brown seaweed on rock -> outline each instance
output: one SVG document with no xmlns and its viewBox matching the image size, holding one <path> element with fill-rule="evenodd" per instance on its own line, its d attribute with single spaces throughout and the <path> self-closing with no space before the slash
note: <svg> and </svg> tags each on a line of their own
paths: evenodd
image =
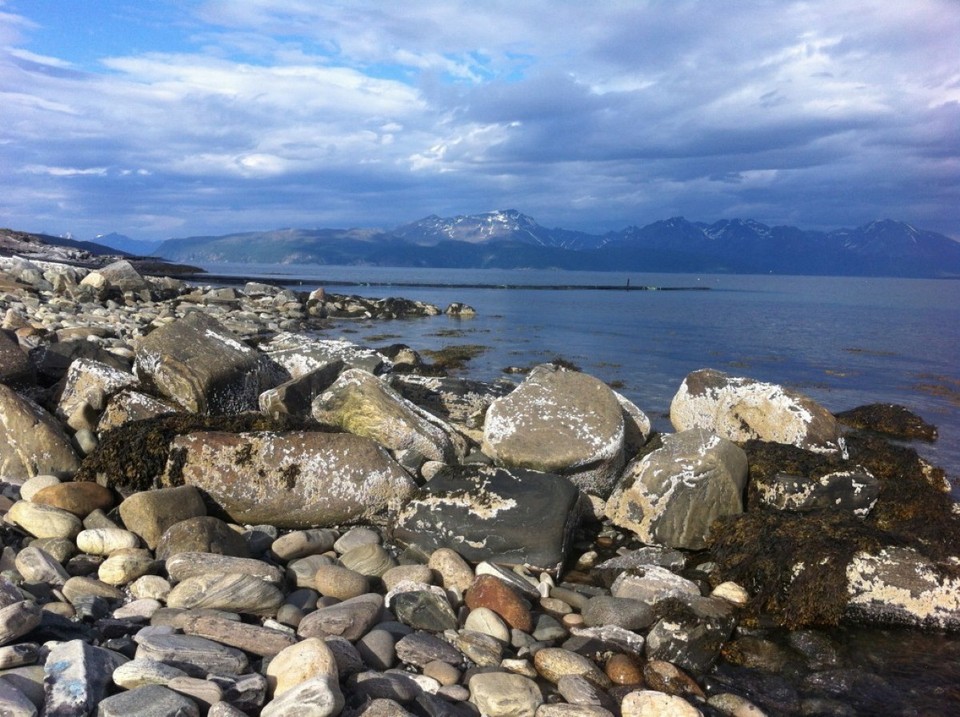
<svg viewBox="0 0 960 717">
<path fill-rule="evenodd" d="M 166 467 L 171 441 L 177 436 L 199 431 L 221 431 L 233 433 L 257 431 L 328 430 L 314 422 L 285 415 L 271 417 L 258 413 L 218 416 L 182 413 L 166 415 L 127 423 L 108 431 L 103 435 L 97 448 L 84 459 L 73 480 L 96 482 L 125 491 L 140 491 L 160 487 L 158 482 Z"/>
<path fill-rule="evenodd" d="M 756 620 L 765 614 L 781 625 L 793 629 L 809 625 L 836 625 L 842 617 L 848 600 L 846 568 L 858 551 L 875 552 L 885 546 L 908 546 L 934 561 L 947 575 L 958 572 L 946 559 L 960 554 L 960 518 L 952 511 L 952 498 L 943 488 L 943 472 L 924 464 L 913 449 L 893 445 L 875 436 L 854 433 L 847 437 L 849 462 L 819 455 L 788 446 L 752 440 L 744 444 L 750 466 L 750 482 L 777 472 L 810 476 L 832 465 L 861 465 L 873 473 L 880 483 L 880 494 L 872 513 L 864 520 L 848 512 L 832 510 L 803 514 L 776 511 L 762 506 L 748 497 L 749 512 L 716 521 L 711 530 L 709 549 L 718 567 L 717 580 L 736 580 L 753 595 L 747 616 Z"/>
</svg>

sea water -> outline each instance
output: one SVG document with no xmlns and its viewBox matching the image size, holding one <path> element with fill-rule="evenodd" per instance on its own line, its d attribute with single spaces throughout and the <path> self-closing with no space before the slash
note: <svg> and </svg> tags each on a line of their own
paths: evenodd
<svg viewBox="0 0 960 717">
<path fill-rule="evenodd" d="M 302 291 L 322 286 L 333 292 L 375 297 L 397 296 L 431 302 L 443 308 L 453 301 L 465 302 L 478 311 L 474 318 L 435 317 L 393 321 L 340 321 L 332 333 L 371 347 L 403 342 L 420 351 L 469 344 L 484 347 L 461 374 L 483 380 L 510 378 L 505 367 L 524 367 L 561 357 L 614 386 L 646 412 L 657 430 L 669 430 L 669 404 L 684 377 L 694 369 L 709 368 L 785 385 L 809 395 L 835 413 L 869 403 L 890 402 L 908 407 L 939 428 L 939 441 L 916 446 L 923 456 L 947 470 L 960 499 L 960 281 L 911 279 L 750 275 L 654 274 L 526 270 L 467 270 L 299 265 L 214 264 L 203 267 L 212 273 L 264 278 Z"/>
</svg>

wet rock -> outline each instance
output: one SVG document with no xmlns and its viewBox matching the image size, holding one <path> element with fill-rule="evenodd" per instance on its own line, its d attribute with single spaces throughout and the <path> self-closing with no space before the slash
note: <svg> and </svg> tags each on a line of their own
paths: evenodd
<svg viewBox="0 0 960 717">
<path fill-rule="evenodd" d="M 617 598 L 627 598 L 640 601 L 652 607 L 664 600 L 671 598 L 689 599 L 699 597 L 700 591 L 696 584 L 689 580 L 657 566 L 650 566 L 634 571 L 622 573 L 611 586 L 611 594 Z"/>
<path fill-rule="evenodd" d="M 329 607 L 319 608 L 305 616 L 298 626 L 297 632 L 302 638 L 315 637 L 339 636 L 351 641 L 355 641 L 369 630 L 379 619 L 383 606 L 383 597 L 377 594 L 366 594 Z"/>
<path fill-rule="evenodd" d="M 581 490 L 605 497 L 610 494 L 623 466 L 625 432 L 623 410 L 612 390 L 592 376 L 547 365 L 536 367 L 515 391 L 491 404 L 485 419 L 483 449 L 499 465 L 565 475 Z"/>
<path fill-rule="evenodd" d="M 481 442 L 485 414 L 493 401 L 506 395 L 516 387 L 510 382 L 485 383 L 458 377 L 439 377 L 408 374 L 391 374 L 388 380 L 391 386 L 405 398 L 442 419 L 460 428 L 475 441 Z"/>
<path fill-rule="evenodd" d="M 308 528 L 338 525 L 349 522 L 382 520 L 384 512 L 396 509 L 416 489 L 412 478 L 373 441 L 353 435 L 310 431 L 291 431 L 279 433 L 242 433 L 200 432 L 178 437 L 172 443 L 166 475 L 171 482 L 183 482 L 201 489 L 234 521 L 240 523 L 266 523 L 282 528 Z"/>
<path fill-rule="evenodd" d="M 879 403 L 862 406 L 836 414 L 836 418 L 841 424 L 855 428 L 875 432 L 895 438 L 911 440 L 935 441 L 938 435 L 936 426 L 928 423 L 919 416 L 903 406 L 886 403 Z"/>
<path fill-rule="evenodd" d="M 615 685 L 643 685 L 643 676 L 642 661 L 633 654 L 618 653 L 610 656 L 604 667 L 606 674 Z"/>
<path fill-rule="evenodd" d="M 28 477 L 43 474 L 72 475 L 79 466 L 79 461 L 70 441 L 57 420 L 33 402 L 20 396 L 6 385 L 0 383 L 0 475 Z"/>
<path fill-rule="evenodd" d="M 167 597 L 167 605 L 173 608 L 196 609 L 206 608 L 258 615 L 275 615 L 283 601 L 283 595 L 276 586 L 251 575 L 212 573 L 188 578 L 174 587 Z"/>
<path fill-rule="evenodd" d="M 645 641 L 642 635 L 626 629 L 612 625 L 607 625 L 600 627 L 579 628 L 575 627 L 571 629 L 572 636 L 563 643 L 562 647 L 597 660 L 602 660 L 612 652 L 623 652 L 639 656 L 643 654 Z"/>
<path fill-rule="evenodd" d="M 799 393 L 774 384 L 763 383 L 749 378 L 733 377 L 713 369 L 702 369 L 689 374 L 672 400 L 670 414 L 673 427 L 679 431 L 697 428 L 712 431 L 732 441 L 743 441 L 757 439 L 787 444 L 819 452 L 829 452 L 841 450 L 843 446 L 838 424 L 832 414 L 813 400 Z"/>
<path fill-rule="evenodd" d="M 241 535 L 223 521 L 213 516 L 197 516 L 173 524 L 165 531 L 158 541 L 155 549 L 156 557 L 161 561 L 183 552 L 212 553 L 241 558 L 249 558 L 249 550 Z"/>
<path fill-rule="evenodd" d="M 634 631 L 642 630 L 651 626 L 655 620 L 655 612 L 651 605 L 643 601 L 634 599 L 601 595 L 591 598 L 583 610 L 584 624 L 589 627 L 612 625 Z"/>
<path fill-rule="evenodd" d="M 312 417 L 321 423 L 336 426 L 352 434 L 372 439 L 391 451 L 400 463 L 418 468 L 427 460 L 449 463 L 461 462 L 467 447 L 448 425 L 407 400 L 381 380 L 369 372 L 350 368 L 341 374 L 333 385 L 313 401 Z"/>
<path fill-rule="evenodd" d="M 407 504 L 398 517 L 395 537 L 402 542 L 416 545 L 428 553 L 446 547 L 454 550 L 468 560 L 476 562 L 490 560 L 510 564 L 526 564 L 538 569 L 557 572 L 565 560 L 579 516 L 577 509 L 579 491 L 563 477 L 517 469 L 511 470 L 475 465 L 445 468 L 426 484 L 419 494 Z"/>
<path fill-rule="evenodd" d="M 857 553 L 847 568 L 848 590 L 850 597 L 846 612 L 858 619 L 873 623 L 917 626 L 937 629 L 960 630 L 960 578 L 945 574 L 927 558 L 908 548 L 889 547 L 874 554 L 866 552 Z"/>
<path fill-rule="evenodd" d="M 525 677 L 502 672 L 489 672 L 472 675 L 469 682 L 470 702 L 478 707 L 481 713 L 490 717 L 534 717 L 537 709 L 544 701 L 541 693 L 535 682 Z"/>
<path fill-rule="evenodd" d="M 193 486 L 174 487 L 136 493 L 125 499 L 119 506 L 120 515 L 127 528 L 141 537 L 149 548 L 155 548 L 164 532 L 173 525 L 189 518 L 207 515 L 206 507 L 199 491 Z"/>
<path fill-rule="evenodd" d="M 122 390 L 110 398 L 97 424 L 97 431 L 100 435 L 107 431 L 132 421 L 142 420 L 177 412 L 181 409 L 171 401 L 161 399 L 139 391 L 129 389 Z"/>
<path fill-rule="evenodd" d="M 850 469 L 827 473 L 812 480 L 806 477 L 780 473 L 765 479 L 758 478 L 753 481 L 751 492 L 757 496 L 762 504 L 776 509 L 797 512 L 806 512 L 818 510 L 848 510 L 860 517 L 865 517 L 872 509 L 879 495 L 880 487 L 876 478 L 862 467 L 855 466 Z"/>
<path fill-rule="evenodd" d="M 742 494 L 747 480 L 747 459 L 744 451 L 730 441 L 706 430 L 692 429 L 663 437 L 663 446 L 628 466 L 621 484 L 607 502 L 606 513 L 615 524 L 632 530 L 643 542 L 688 549 L 704 549 L 711 525 L 719 516 L 740 514 L 743 510 Z"/>
<path fill-rule="evenodd" d="M 649 660 L 643 667 L 644 679 L 649 689 L 673 695 L 686 695 L 696 698 L 706 698 L 704 692 L 694 679 L 676 666 L 669 662 L 660 660 Z"/>
<path fill-rule="evenodd" d="M 53 717 L 61 715 L 88 714 L 105 698 L 113 671 L 126 660 L 123 656 L 110 650 L 92 646 L 80 640 L 73 640 L 56 645 L 49 651 L 44 666 L 44 678 L 45 698 L 44 714 Z"/>
<path fill-rule="evenodd" d="M 278 376 L 264 356 L 244 343 L 215 319 L 200 311 L 192 311 L 182 318 L 158 328 L 139 341 L 136 346 L 135 372 L 144 384 L 152 387 L 187 411 L 197 413 L 229 414 L 258 409 L 258 397 L 265 390 L 279 383 Z"/>
<path fill-rule="evenodd" d="M 647 634 L 645 651 L 648 659 L 668 661 L 682 668 L 696 672 L 704 672 L 717 658 L 724 643 L 731 635 L 736 623 L 734 608 L 724 600 L 696 597 L 683 602 L 677 601 L 667 609 L 668 614 L 656 622 Z"/>
</svg>

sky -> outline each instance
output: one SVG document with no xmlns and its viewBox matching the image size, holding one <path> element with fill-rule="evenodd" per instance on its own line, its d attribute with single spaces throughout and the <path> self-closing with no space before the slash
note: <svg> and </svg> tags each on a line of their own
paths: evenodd
<svg viewBox="0 0 960 717">
<path fill-rule="evenodd" d="M 393 227 L 434 213 L 445 217 L 514 207 L 545 225 L 599 233 L 677 216 L 699 221 L 740 218 L 828 231 L 889 217 L 960 239 L 960 1 L 956 0 L 430 0 L 131 0 L 0 0 L 0 226 L 88 239 L 111 231 L 149 240 L 284 227 Z"/>
</svg>

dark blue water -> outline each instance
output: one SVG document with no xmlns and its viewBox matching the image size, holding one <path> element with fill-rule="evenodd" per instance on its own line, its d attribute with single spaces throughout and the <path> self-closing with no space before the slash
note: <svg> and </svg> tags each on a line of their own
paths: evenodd
<svg viewBox="0 0 960 717">
<path fill-rule="evenodd" d="M 324 286 L 333 292 L 418 299 L 444 306 L 455 300 L 472 305 L 479 314 L 470 320 L 444 317 L 386 322 L 340 322 L 332 332 L 353 341 L 373 346 L 404 342 L 419 350 L 462 344 L 481 344 L 488 349 L 468 364 L 467 375 L 487 380 L 504 377 L 504 366 L 525 366 L 562 356 L 602 380 L 619 382 L 621 391 L 649 414 L 657 429 L 669 431 L 668 404 L 688 372 L 706 367 L 786 385 L 810 395 L 835 412 L 874 402 L 901 403 L 940 427 L 938 443 L 917 446 L 921 453 L 947 470 L 957 490 L 960 461 L 960 281 L 871 278 L 607 273 L 555 271 L 451 270 L 396 268 L 217 264 L 205 267 L 212 272 L 265 277 L 303 289 Z M 630 291 L 495 289 L 409 286 L 426 283 L 512 285 L 627 285 L 710 289 L 706 291 Z M 338 282 L 388 282 L 393 286 L 342 286 Z"/>
</svg>

